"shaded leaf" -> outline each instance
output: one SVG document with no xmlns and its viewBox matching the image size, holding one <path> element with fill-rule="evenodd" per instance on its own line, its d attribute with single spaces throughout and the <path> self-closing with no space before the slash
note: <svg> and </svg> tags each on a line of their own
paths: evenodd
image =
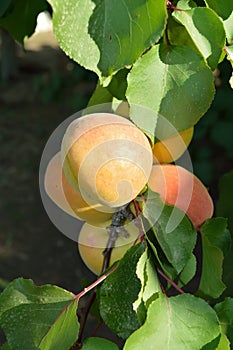
<svg viewBox="0 0 233 350">
<path fill-rule="evenodd" d="M 109 76 L 116 72 L 127 65 L 131 65 L 146 49 L 159 40 L 164 30 L 166 19 L 166 0 L 160 0 L 157 1 L 149 0 L 143 3 L 139 0 L 132 1 L 128 0 L 120 1 L 82 0 L 78 1 L 74 0 L 62 1 L 64 0 L 49 0 L 54 12 L 53 19 L 55 34 L 61 47 L 68 55 L 87 69 L 94 71 L 100 76 Z"/>
<path fill-rule="evenodd" d="M 109 85 L 108 84 L 108 89 L 112 95 L 116 98 L 120 100 L 125 100 L 125 94 L 127 87 L 127 75 L 129 71 L 128 69 L 123 69 L 119 71 L 113 76 L 111 81 Z"/>
<path fill-rule="evenodd" d="M 82 348 L 82 350 L 119 350 L 117 345 L 110 341 L 106 339 L 102 338 L 94 337 L 90 337 L 84 341 Z"/>
<path fill-rule="evenodd" d="M 223 251 L 224 255 L 227 255 L 231 247 L 231 236 L 229 231 L 227 228 L 227 219 L 225 218 L 220 217 L 216 217 L 214 218 L 208 219 L 204 224 L 201 229 L 201 231 L 208 239 L 213 246 L 217 247 Z"/>
<path fill-rule="evenodd" d="M 47 9 L 47 4 L 45 0 L 17 0 L 12 4 L 12 8 L 8 15 L 0 19 L 0 26 L 6 29 L 10 34 L 12 36 L 18 41 L 23 44 L 25 39 L 33 34 L 37 23 L 37 15 L 41 12 Z"/>
<path fill-rule="evenodd" d="M 1 347 L 1 350 L 12 350 L 9 345 L 10 344 L 6 343 Z"/>
<path fill-rule="evenodd" d="M 55 286 L 45 285 L 47 286 L 36 287 L 31 280 L 26 280 L 19 278 L 10 283 L 0 296 L 0 324 L 7 337 L 9 345 L 12 349 L 18 349 L 31 350 L 35 349 L 48 350 L 56 349 L 61 350 L 69 349 L 77 338 L 79 325 L 76 314 L 77 306 L 77 302 L 74 298 L 73 294 Z"/>
<path fill-rule="evenodd" d="M 223 333 L 226 334 L 229 339 L 231 344 L 233 344 L 233 298 L 226 298 L 224 301 L 216 305 L 215 304 L 215 309 L 219 318 Z"/>
<path fill-rule="evenodd" d="M 231 249 L 229 253 L 224 257 L 223 270 L 223 281 L 225 284 L 227 288 L 226 289 L 224 292 L 223 296 L 229 296 L 233 297 L 233 267 L 232 269 L 233 263 L 233 240 L 231 244 Z"/>
<path fill-rule="evenodd" d="M 10 6 L 12 2 L 12 0 L 1 0 L 0 5 L 0 17 L 2 17 L 6 12 Z"/>
<path fill-rule="evenodd" d="M 216 207 L 216 212 L 218 216 L 222 216 L 228 218 L 228 223 L 232 236 L 233 234 L 233 213 L 232 209 L 233 197 L 233 170 L 221 176 L 219 183 L 219 198 Z"/>
<path fill-rule="evenodd" d="M 137 61 L 128 75 L 128 87 L 126 93 L 126 97 L 131 105 L 131 117 L 135 123 L 147 133 L 149 137 L 155 136 L 159 139 L 164 139 L 174 133 L 174 128 L 179 131 L 187 129 L 196 124 L 198 121 L 209 108 L 214 96 L 215 90 L 213 82 L 213 74 L 200 55 L 188 47 L 160 44 L 156 45 Z M 154 112 L 152 113 L 145 112 L 144 120 L 138 113 L 133 111 L 134 104 L 149 108 Z"/>
<path fill-rule="evenodd" d="M 233 2 L 230 0 L 219 1 L 213 0 L 205 0 L 206 5 L 213 9 L 223 20 L 224 27 L 227 35 L 228 42 L 232 42 L 233 40 Z"/>
<path fill-rule="evenodd" d="M 202 271 L 198 294 L 206 298 L 218 298 L 222 294 L 226 287 L 222 280 L 223 266 L 223 252 L 217 247 L 213 245 L 205 234 L 201 230 L 202 236 L 202 252 L 203 256 L 202 267 Z"/>
<path fill-rule="evenodd" d="M 217 337 L 220 333 L 220 325 L 219 327 L 217 316 L 213 309 L 203 300 L 188 294 L 183 294 L 178 296 L 168 298 L 162 295 L 150 305 L 146 321 L 143 326 L 132 334 L 127 340 L 124 347 L 124 350 L 137 350 L 141 349 L 154 350 L 155 344 L 157 349 L 172 350 L 188 350 L 186 349 L 198 350 L 205 345 Z"/>
<path fill-rule="evenodd" d="M 150 191 L 146 204 L 143 210 L 143 214 L 153 228 L 154 234 L 157 240 L 168 260 L 179 274 L 182 271 L 190 258 L 196 242 L 196 232 L 187 216 L 179 209 L 175 207 L 166 205 L 164 204 L 159 195 Z"/>
<path fill-rule="evenodd" d="M 186 285 L 191 279 L 195 276 L 197 263 L 196 258 L 194 254 L 191 254 L 191 256 L 187 262 L 187 263 L 184 268 L 181 272 L 179 278 L 179 285 L 182 286 Z"/>
<path fill-rule="evenodd" d="M 216 14 L 212 9 L 206 8 L 197 7 L 192 9 L 184 11 L 174 11 L 173 16 L 185 27 L 196 46 L 207 61 L 210 67 L 214 70 L 217 66 L 225 43 L 225 32 L 222 21 Z M 179 8 L 179 3 L 177 5 Z"/>
<path fill-rule="evenodd" d="M 93 107 L 93 113 L 99 112 L 103 112 L 103 111 L 107 112 L 111 112 L 111 104 L 113 97 L 112 95 L 107 88 L 102 86 L 99 81 L 98 82 L 94 91 L 88 103 L 88 114 L 92 109 Z"/>
<path fill-rule="evenodd" d="M 100 313 L 104 321 L 108 326 L 110 328 L 122 338 L 127 338 L 133 331 L 139 327 L 139 322 L 136 313 L 133 309 L 133 302 L 137 299 L 141 286 L 140 281 L 136 274 L 136 268 L 139 260 L 145 249 L 144 244 L 139 244 L 129 249 L 125 255 L 120 261 L 116 270 L 110 275 L 108 277 L 100 288 L 99 293 L 99 297 Z"/>
</svg>

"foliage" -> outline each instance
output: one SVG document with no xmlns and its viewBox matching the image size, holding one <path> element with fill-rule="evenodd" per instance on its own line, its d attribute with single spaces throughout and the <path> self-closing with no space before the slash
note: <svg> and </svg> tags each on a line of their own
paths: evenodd
<svg viewBox="0 0 233 350">
<path fill-rule="evenodd" d="M 102 274 L 95 283 L 76 295 L 61 288 L 49 285 L 37 287 L 32 281 L 19 278 L 11 282 L 0 295 L 0 325 L 7 336 L 7 342 L 1 349 L 42 349 L 69 350 L 80 335 L 81 323 L 77 317 L 78 300 L 92 289 L 97 289 L 97 299 L 101 318 L 117 335 L 125 339 L 124 350 L 154 349 L 154 344 L 166 350 L 186 349 L 229 350 L 233 343 L 232 236 L 232 187 L 232 171 L 221 179 L 219 189 L 220 193 L 217 205 L 217 217 L 208 219 L 197 233 L 188 217 L 184 215 L 174 230 L 168 230 L 170 217 L 180 217 L 182 213 L 176 207 L 164 205 L 159 196 L 148 189 L 146 202 L 142 204 L 141 216 L 137 218 L 143 239 L 126 253 L 119 263 Z M 130 1 L 79 0 L 49 0 L 53 13 L 54 32 L 62 49 L 75 61 L 85 68 L 98 74 L 98 83 L 89 105 L 111 102 L 115 99 L 128 101 L 130 106 L 130 119 L 149 136 L 152 145 L 159 138 L 169 137 L 173 130 L 163 126 L 164 118 L 179 132 L 197 124 L 210 107 L 215 95 L 214 71 L 225 58 L 233 63 L 233 8 L 232 1 L 218 2 L 210 0 L 199 2 L 181 0 L 173 3 L 164 0 Z M 47 7 L 46 1 L 6 0 L 0 4 L 0 26 L 4 28 L 21 43 L 34 32 L 36 15 Z M 117 349 L 116 344 L 96 336 L 84 340 L 82 349 Z M 213 125 L 212 139 L 223 142 Z M 198 282 L 198 288 L 190 287 L 188 293 L 184 292 L 194 279 Z M 148 113 L 137 113 L 135 106 L 142 106 Z M 141 197 L 135 199 L 136 207 L 141 202 Z M 226 225 L 229 218 L 229 231 Z"/>
</svg>

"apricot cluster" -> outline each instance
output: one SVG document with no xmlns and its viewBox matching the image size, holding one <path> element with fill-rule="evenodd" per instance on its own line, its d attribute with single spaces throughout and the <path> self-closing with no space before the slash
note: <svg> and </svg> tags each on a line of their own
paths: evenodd
<svg viewBox="0 0 233 350">
<path fill-rule="evenodd" d="M 173 162 L 183 154 L 192 138 L 193 128 L 184 131 L 161 141 L 156 142 L 153 148 L 145 134 L 127 118 L 115 114 L 105 113 L 95 113 L 78 118 L 71 123 L 67 129 L 62 140 L 61 151 L 54 156 L 48 165 L 45 176 L 45 188 L 47 193 L 57 205 L 69 214 L 81 220 L 85 221 L 79 235 L 78 245 L 80 254 L 86 265 L 97 275 L 101 272 L 103 264 L 103 252 L 109 240 L 109 229 L 111 225 L 113 215 L 123 206 L 128 204 L 145 191 L 148 185 L 154 192 L 159 193 L 164 203 L 175 206 L 184 211 L 197 229 L 203 224 L 205 220 L 213 215 L 213 202 L 206 189 L 199 179 L 190 172 L 183 168 L 174 164 L 165 164 Z M 137 239 L 139 235 L 138 227 L 131 221 L 126 220 L 122 228 L 123 234 L 119 234 L 111 253 L 110 265 L 121 258 L 127 250 Z"/>
</svg>

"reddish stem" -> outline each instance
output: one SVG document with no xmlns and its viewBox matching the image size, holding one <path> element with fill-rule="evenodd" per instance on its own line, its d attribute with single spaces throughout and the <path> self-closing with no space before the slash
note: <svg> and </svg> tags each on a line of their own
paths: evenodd
<svg viewBox="0 0 233 350">
<path fill-rule="evenodd" d="M 137 241 L 140 237 L 141 242 L 145 241 L 144 240 L 144 232 L 143 227 L 141 221 L 139 217 L 139 215 L 141 212 L 141 210 L 139 206 L 137 201 L 135 200 L 133 200 L 133 203 L 136 215 L 137 225 L 139 230 L 139 234 L 137 238 L 134 243 L 135 245 Z"/>
<path fill-rule="evenodd" d="M 168 282 L 181 294 L 185 294 L 185 292 L 172 280 L 161 270 L 158 267 L 157 269 L 158 273 Z"/>
<path fill-rule="evenodd" d="M 74 300 L 78 300 L 79 299 L 89 292 L 101 283 L 116 269 L 118 265 L 116 264 L 108 271 L 101 276 L 95 281 L 90 285 L 87 287 L 82 291 L 79 294 L 75 295 Z"/>
</svg>

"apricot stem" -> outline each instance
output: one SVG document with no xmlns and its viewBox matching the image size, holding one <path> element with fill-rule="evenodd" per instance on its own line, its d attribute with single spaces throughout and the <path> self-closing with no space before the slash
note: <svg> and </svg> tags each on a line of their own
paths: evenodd
<svg viewBox="0 0 233 350">
<path fill-rule="evenodd" d="M 172 280 L 161 270 L 158 268 L 157 267 L 157 272 L 168 282 L 181 294 L 182 294 L 186 293 Z"/>
<path fill-rule="evenodd" d="M 137 224 L 139 231 L 139 235 L 135 241 L 134 243 L 135 245 L 137 241 L 140 237 L 140 239 L 142 243 L 145 239 L 144 231 L 143 228 L 142 223 L 139 217 L 139 215 L 141 212 L 141 210 L 139 206 L 137 201 L 135 200 L 133 200 L 133 203 L 136 215 Z"/>
<path fill-rule="evenodd" d="M 99 277 L 96 281 L 83 290 L 82 292 L 75 296 L 75 299 L 78 299 L 83 296 L 90 291 L 93 290 L 92 293 L 87 301 L 84 309 L 80 318 L 80 326 L 79 331 L 78 338 L 75 344 L 73 345 L 72 350 L 81 349 L 82 345 L 82 339 L 87 319 L 90 309 L 96 298 L 96 288 L 99 284 L 105 280 L 107 276 L 113 272 L 117 268 L 117 264 L 113 266 L 110 270 L 105 273 L 103 272 L 109 267 L 112 250 L 118 237 L 124 223 L 126 219 L 132 218 L 130 210 L 128 204 L 119 208 L 119 210 L 114 213 L 112 219 L 112 223 L 108 228 L 109 236 L 108 241 L 106 247 L 103 252 L 104 257 L 101 272 L 103 275 Z"/>
</svg>

